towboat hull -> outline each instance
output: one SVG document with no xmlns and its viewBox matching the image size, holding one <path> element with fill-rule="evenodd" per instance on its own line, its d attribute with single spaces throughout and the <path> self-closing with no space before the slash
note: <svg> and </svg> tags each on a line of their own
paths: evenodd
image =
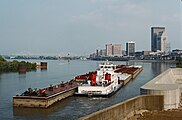
<svg viewBox="0 0 182 120">
<path fill-rule="evenodd" d="M 84 93 L 75 92 L 74 96 L 75 95 L 76 96 L 89 97 L 111 97 L 113 95 L 122 88 L 123 84 L 119 84 L 121 85 L 117 85 L 119 86 L 114 90 L 107 94 L 97 94 L 92 92 Z"/>
</svg>

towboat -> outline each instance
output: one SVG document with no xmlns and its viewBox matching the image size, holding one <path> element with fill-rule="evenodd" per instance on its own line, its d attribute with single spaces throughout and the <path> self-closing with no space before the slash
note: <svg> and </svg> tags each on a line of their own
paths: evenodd
<svg viewBox="0 0 182 120">
<path fill-rule="evenodd" d="M 116 65 L 113 64 L 108 62 L 103 63 L 99 65 L 99 69 L 97 71 L 93 72 L 91 72 L 88 74 L 84 75 L 85 79 L 85 82 L 82 82 L 84 83 L 78 86 L 78 91 L 74 94 L 78 95 L 89 96 L 89 97 L 96 96 L 102 96 L 104 97 L 109 96 L 113 94 L 121 88 L 125 83 L 124 81 L 128 81 L 127 82 L 131 79 L 131 75 L 126 73 L 119 72 L 115 72 L 117 69 Z M 81 76 L 78 77 L 81 78 Z M 88 77 L 86 76 L 88 75 Z"/>
</svg>

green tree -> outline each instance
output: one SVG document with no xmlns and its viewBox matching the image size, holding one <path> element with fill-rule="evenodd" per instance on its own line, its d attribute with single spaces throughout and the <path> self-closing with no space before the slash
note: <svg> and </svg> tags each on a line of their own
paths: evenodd
<svg viewBox="0 0 182 120">
<path fill-rule="evenodd" d="M 19 62 L 15 60 L 11 62 L 7 61 L 3 58 L 0 56 L 0 72 L 18 72 L 18 66 L 21 64 L 25 64 L 27 68 L 27 71 L 34 70 L 36 69 L 36 63 L 32 63 L 23 61 Z"/>
<path fill-rule="evenodd" d="M 5 62 L 7 61 L 1 56 L 0 57 L 0 61 Z"/>
</svg>

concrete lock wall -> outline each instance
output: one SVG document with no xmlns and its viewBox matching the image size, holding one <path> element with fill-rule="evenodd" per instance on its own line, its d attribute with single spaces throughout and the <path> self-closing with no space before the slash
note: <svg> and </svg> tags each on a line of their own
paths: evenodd
<svg viewBox="0 0 182 120">
<path fill-rule="evenodd" d="M 170 109 L 174 109 L 179 107 L 181 101 L 182 85 L 182 68 L 169 68 L 169 69 L 165 71 L 147 83 L 140 88 L 140 93 L 143 95 L 163 95 L 164 97 L 164 108 L 165 110 Z"/>
<path fill-rule="evenodd" d="M 164 110 L 176 108 L 180 107 L 179 106 L 179 101 L 180 103 L 179 97 L 180 95 L 178 94 L 180 94 L 178 89 L 176 90 L 154 90 L 140 89 L 142 95 L 163 95 L 164 97 Z"/>
<path fill-rule="evenodd" d="M 164 97 L 161 95 L 141 95 L 120 103 L 104 109 L 97 112 L 96 112 L 84 117 L 82 117 L 78 120 L 111 120 L 122 120 L 126 118 L 127 117 L 134 115 L 137 111 L 142 110 L 151 110 L 149 111 L 158 110 L 163 110 L 164 101 Z"/>
</svg>

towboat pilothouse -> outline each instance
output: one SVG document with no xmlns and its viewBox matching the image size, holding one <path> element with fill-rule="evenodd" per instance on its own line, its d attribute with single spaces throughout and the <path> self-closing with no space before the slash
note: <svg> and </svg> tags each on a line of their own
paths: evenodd
<svg viewBox="0 0 182 120">
<path fill-rule="evenodd" d="M 77 95 L 95 96 L 109 96 L 116 92 L 116 91 L 120 89 L 123 84 L 122 80 L 125 79 L 127 79 L 132 76 L 131 75 L 124 73 L 126 74 L 115 72 L 117 70 L 116 65 L 113 64 L 108 62 L 106 62 L 99 65 L 99 69 L 95 72 L 93 72 L 89 73 L 88 79 L 87 79 L 85 83 L 84 83 L 79 86 L 78 87 L 78 92 L 74 93 Z"/>
</svg>

